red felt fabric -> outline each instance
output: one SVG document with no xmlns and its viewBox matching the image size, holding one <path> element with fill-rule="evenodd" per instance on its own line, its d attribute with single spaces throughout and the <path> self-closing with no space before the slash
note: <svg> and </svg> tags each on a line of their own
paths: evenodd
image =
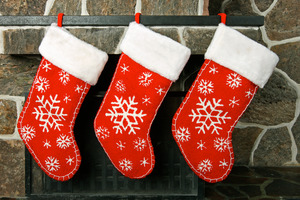
<svg viewBox="0 0 300 200">
<path fill-rule="evenodd" d="M 211 60 L 205 60 L 203 65 L 180 107 L 175 114 L 173 119 L 172 130 L 173 135 L 185 159 L 190 167 L 199 177 L 208 182 L 212 183 L 224 180 L 230 172 L 234 162 L 234 155 L 231 141 L 232 137 L 232 132 L 237 122 L 248 106 L 257 90 L 257 86 L 245 78 L 233 71 Z"/>
<path fill-rule="evenodd" d="M 81 105 L 90 87 L 90 85 L 66 72 L 54 65 L 44 58 L 43 58 L 40 64 L 29 94 L 19 118 L 18 123 L 18 130 L 20 135 L 26 146 L 37 163 L 47 175 L 56 180 L 65 181 L 71 178 L 75 174 L 79 167 L 81 162 L 81 157 L 73 133 L 74 124 Z"/>
<path fill-rule="evenodd" d="M 156 73 L 151 71 L 139 64 L 123 53 L 120 58 L 112 81 L 102 103 L 95 119 L 94 126 L 97 137 L 103 148 L 114 165 L 122 174 L 130 178 L 143 178 L 151 173 L 154 166 L 155 160 L 152 146 L 149 134 L 152 122 L 162 101 L 164 98 L 172 82 Z"/>
</svg>

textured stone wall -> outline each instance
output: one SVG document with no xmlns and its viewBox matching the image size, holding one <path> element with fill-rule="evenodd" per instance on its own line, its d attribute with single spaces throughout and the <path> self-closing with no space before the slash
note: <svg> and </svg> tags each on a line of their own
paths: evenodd
<svg viewBox="0 0 300 200">
<path fill-rule="evenodd" d="M 237 125 L 233 133 L 233 142 L 236 165 L 261 166 L 299 166 L 300 158 L 300 75 L 300 36 L 299 13 L 297 9 L 298 0 L 235 0 L 227 6 L 225 10 L 228 15 L 258 15 L 265 16 L 265 25 L 261 27 L 234 27 L 249 37 L 265 45 L 279 55 L 280 61 L 275 71 L 264 89 L 260 89 L 247 110 Z M 16 130 L 16 121 L 31 85 L 41 58 L 37 50 L 47 27 L 4 27 L 0 26 L 0 67 L 0 196 L 11 197 L 21 197 L 25 195 L 25 185 L 24 146 Z M 137 0 L 24 0 L 0 1 L 0 15 L 55 15 L 62 11 L 67 15 L 133 15 Z M 67 27 L 74 35 L 111 54 L 120 54 L 119 45 L 127 27 Z M 208 0 L 172 0 L 166 1 L 162 0 L 154 1 L 142 0 L 142 15 L 197 15 L 207 13 Z M 155 31 L 165 35 L 187 46 L 192 49 L 193 54 L 203 54 L 210 42 L 216 27 L 150 27 Z M 209 7 L 210 14 L 218 14 L 222 0 L 210 0 Z"/>
</svg>

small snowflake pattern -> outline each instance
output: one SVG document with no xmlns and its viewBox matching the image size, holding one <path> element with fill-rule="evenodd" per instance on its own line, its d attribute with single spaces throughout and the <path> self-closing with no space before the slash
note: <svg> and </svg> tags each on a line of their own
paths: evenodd
<svg viewBox="0 0 300 200">
<path fill-rule="evenodd" d="M 138 77 L 139 81 L 139 85 L 141 85 L 145 87 L 147 87 L 152 83 L 153 79 L 150 77 L 152 77 L 152 73 L 148 72 L 144 72 Z"/>
<path fill-rule="evenodd" d="M 239 106 L 239 101 L 241 100 L 237 99 L 236 99 L 235 95 L 232 99 L 229 99 L 229 107 L 230 105 L 232 109 L 233 108 L 236 106 Z"/>
<path fill-rule="evenodd" d="M 221 160 L 223 161 L 219 161 L 219 167 L 222 167 L 222 169 L 226 169 L 224 168 L 228 167 L 228 161 L 227 163 L 225 159 Z"/>
<path fill-rule="evenodd" d="M 198 92 L 200 92 L 200 93 L 205 95 L 213 93 L 214 89 L 213 91 L 213 85 L 212 81 L 201 79 L 201 80 L 198 86 Z"/>
<path fill-rule="evenodd" d="M 54 170 L 54 172 L 59 170 L 60 166 L 59 160 L 57 158 L 50 156 L 45 160 L 45 163 L 47 167 L 48 171 L 53 172 Z"/>
<path fill-rule="evenodd" d="M 129 72 L 129 66 L 124 63 L 121 65 L 120 64 L 121 72 L 121 74 L 122 72 L 125 76 L 126 72 Z"/>
<path fill-rule="evenodd" d="M 56 142 L 58 147 L 62 149 L 65 149 L 69 147 L 72 143 L 72 141 L 70 137 L 62 134 L 57 138 Z"/>
<path fill-rule="evenodd" d="M 132 161 L 129 160 L 125 158 L 125 159 L 120 160 L 119 163 L 119 167 L 120 167 L 122 171 L 131 171 L 133 169 L 133 165 Z"/>
<path fill-rule="evenodd" d="M 36 136 L 36 132 L 34 127 L 27 125 L 25 126 L 23 126 L 21 130 L 21 135 L 24 141 L 25 140 L 27 142 L 31 140 Z"/>
<path fill-rule="evenodd" d="M 44 72 L 47 72 L 51 70 L 53 68 L 49 67 L 51 66 L 51 63 L 46 61 L 47 60 L 43 59 L 42 64 L 42 69 L 46 71 Z"/>
<path fill-rule="evenodd" d="M 218 68 L 214 65 L 212 66 L 210 66 L 209 69 L 209 73 L 215 74 L 218 73 Z"/>
<path fill-rule="evenodd" d="M 206 173 L 211 171 L 213 167 L 212 162 L 208 159 L 204 159 L 206 160 L 202 160 L 198 165 L 198 169 L 200 172 L 205 174 Z"/>
<path fill-rule="evenodd" d="M 142 139 L 139 137 L 133 141 L 134 149 L 138 151 L 140 151 L 144 150 L 147 145 L 147 144 L 145 139 Z"/>
<path fill-rule="evenodd" d="M 148 159 L 144 157 L 141 161 L 140 159 L 140 165 L 143 165 L 141 166 L 146 167 L 146 165 L 150 164 L 148 161 Z"/>
<path fill-rule="evenodd" d="M 67 159 L 66 157 L 66 164 L 70 165 L 70 166 L 75 162 L 74 159 L 76 158 L 69 156 L 68 157 Z"/>
<path fill-rule="evenodd" d="M 245 93 L 245 97 L 249 98 L 248 99 L 252 98 L 252 97 L 254 94 L 254 90 L 249 89 L 249 91 L 248 89 Z"/>
<path fill-rule="evenodd" d="M 189 128 L 181 127 L 176 131 L 175 138 L 176 138 L 178 142 L 186 142 L 190 140 L 191 139 L 191 135 L 188 129 Z"/>
<path fill-rule="evenodd" d="M 123 80 L 118 80 L 115 85 L 115 89 L 119 92 L 124 93 L 126 91 L 126 87 Z"/>
<path fill-rule="evenodd" d="M 126 143 L 127 142 L 125 142 L 120 141 L 116 143 L 118 150 L 119 148 L 122 152 L 123 148 L 124 150 L 126 146 L 125 147 Z"/>
<path fill-rule="evenodd" d="M 50 87 L 49 80 L 48 80 L 45 78 L 40 76 L 36 78 L 34 82 L 34 84 L 37 90 L 42 93 L 46 91 Z"/>
<path fill-rule="evenodd" d="M 220 152 L 224 152 L 225 150 L 229 148 L 229 142 L 228 140 L 221 137 L 219 137 L 215 139 L 214 142 L 214 146 L 216 150 Z"/>
<path fill-rule="evenodd" d="M 66 72 L 63 70 L 62 69 L 59 73 L 59 80 L 63 85 L 67 85 L 70 80 L 70 75 Z"/>
<path fill-rule="evenodd" d="M 242 85 L 242 81 L 241 76 L 236 73 L 231 73 L 227 75 L 227 81 L 226 86 L 227 84 L 230 88 L 234 89 L 240 87 Z"/>
<path fill-rule="evenodd" d="M 108 138 L 110 134 L 109 130 L 105 127 L 103 126 L 99 126 L 96 130 L 96 134 L 98 137 L 99 138 L 104 140 L 104 139 Z"/>
</svg>

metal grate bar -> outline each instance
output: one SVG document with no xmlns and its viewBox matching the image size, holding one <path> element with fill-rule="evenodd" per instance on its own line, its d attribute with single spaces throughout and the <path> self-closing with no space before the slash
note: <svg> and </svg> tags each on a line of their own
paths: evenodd
<svg viewBox="0 0 300 200">
<path fill-rule="evenodd" d="M 220 16 L 140 16 L 140 22 L 145 25 L 150 26 L 217 26 L 220 22 Z M 134 21 L 134 16 L 64 16 L 63 21 L 63 26 L 127 26 L 130 22 Z M 48 26 L 52 23 L 57 22 L 57 16 L 0 16 L 0 26 Z M 226 24 L 229 26 L 260 26 L 264 25 L 264 16 L 227 16 Z"/>
</svg>

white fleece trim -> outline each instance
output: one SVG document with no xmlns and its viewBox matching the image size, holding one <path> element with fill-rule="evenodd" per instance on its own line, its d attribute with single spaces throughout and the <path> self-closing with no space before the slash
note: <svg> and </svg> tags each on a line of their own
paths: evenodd
<svg viewBox="0 0 300 200">
<path fill-rule="evenodd" d="M 108 55 L 104 52 L 85 42 L 77 38 L 65 29 L 66 28 L 59 27 L 55 24 L 52 24 L 48 30 L 39 47 L 39 51 L 42 56 L 58 67 L 78 78 L 92 85 L 96 84 L 101 73 L 108 59 Z"/>
<path fill-rule="evenodd" d="M 266 83 L 271 75 L 275 67 L 279 60 L 278 56 L 267 48 L 260 44 L 250 39 L 239 32 L 223 24 L 219 24 L 212 41 L 205 54 L 205 59 L 212 60 L 234 71 L 246 78 L 261 88 L 263 88 Z"/>
<path fill-rule="evenodd" d="M 137 24 L 136 22 L 131 22 L 124 38 L 121 44 L 120 49 L 127 55 L 136 62 L 140 64 L 150 70 L 157 73 L 166 78 L 172 81 L 176 81 L 189 58 L 191 53 L 190 49 L 171 39 L 167 37 L 157 33 L 147 28 L 141 24 Z"/>
</svg>

